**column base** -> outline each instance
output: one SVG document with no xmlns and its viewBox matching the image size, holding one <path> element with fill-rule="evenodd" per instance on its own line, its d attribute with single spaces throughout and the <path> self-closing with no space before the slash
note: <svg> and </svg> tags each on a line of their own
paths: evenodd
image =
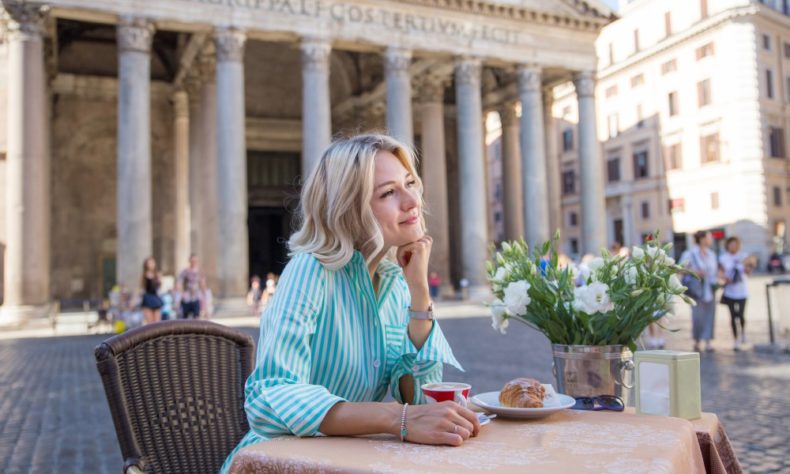
<svg viewBox="0 0 790 474">
<path fill-rule="evenodd" d="M 247 306 L 246 298 L 240 297 L 229 297 L 225 298 L 219 298 L 214 301 L 214 309 L 212 317 L 216 318 L 235 317 L 244 317 L 253 315 L 252 311 L 248 305 Z"/>
<path fill-rule="evenodd" d="M 4 306 L 0 307 L 0 329 L 13 329 L 52 326 L 52 317 L 53 305 L 49 304 L 43 305 L 22 305 Z"/>
<path fill-rule="evenodd" d="M 494 298 L 493 294 L 489 286 L 483 285 L 478 285 L 476 286 L 471 286 L 466 289 L 462 289 L 460 290 L 462 301 L 473 303 L 486 303 L 492 301 Z"/>
</svg>

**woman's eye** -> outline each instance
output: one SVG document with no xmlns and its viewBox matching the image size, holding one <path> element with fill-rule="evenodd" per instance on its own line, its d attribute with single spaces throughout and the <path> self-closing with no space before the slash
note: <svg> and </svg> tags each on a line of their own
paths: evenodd
<svg viewBox="0 0 790 474">
<path fill-rule="evenodd" d="M 411 180 L 407 182 L 407 187 L 411 187 L 417 184 L 416 180 Z"/>
<path fill-rule="evenodd" d="M 385 192 L 381 195 L 381 198 L 384 198 L 389 196 L 395 193 L 394 192 L 393 190 L 389 190 Z"/>
</svg>

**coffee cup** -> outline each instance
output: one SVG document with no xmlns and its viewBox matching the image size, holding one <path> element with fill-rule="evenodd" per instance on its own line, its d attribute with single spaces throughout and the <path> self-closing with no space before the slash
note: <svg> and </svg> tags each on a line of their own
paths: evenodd
<svg viewBox="0 0 790 474">
<path fill-rule="evenodd" d="M 439 382 L 421 385 L 421 389 L 426 398 L 428 403 L 437 403 L 445 401 L 453 401 L 466 408 L 471 389 L 471 385 L 459 382 Z"/>
</svg>

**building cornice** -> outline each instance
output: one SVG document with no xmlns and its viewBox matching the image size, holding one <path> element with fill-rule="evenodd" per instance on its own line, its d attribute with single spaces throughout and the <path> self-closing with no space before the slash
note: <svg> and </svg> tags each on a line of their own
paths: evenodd
<svg viewBox="0 0 790 474">
<path fill-rule="evenodd" d="M 624 60 L 613 64 L 599 70 L 597 76 L 599 81 L 607 78 L 653 58 L 658 55 L 674 48 L 681 44 L 719 27 L 738 18 L 756 15 L 760 12 L 761 8 L 757 6 L 744 6 L 723 11 L 699 22 L 690 28 L 664 39 L 648 48 L 630 56 Z"/>
<path fill-rule="evenodd" d="M 614 14 L 586 1 L 580 0 L 564 0 L 560 2 L 572 9 L 578 16 L 543 11 L 525 8 L 514 5 L 503 4 L 494 1 L 474 0 L 403 0 L 403 2 L 427 7 L 498 18 L 502 18 L 515 21 L 525 21 L 555 27 L 562 27 L 588 31 L 598 31 L 617 18 Z"/>
</svg>

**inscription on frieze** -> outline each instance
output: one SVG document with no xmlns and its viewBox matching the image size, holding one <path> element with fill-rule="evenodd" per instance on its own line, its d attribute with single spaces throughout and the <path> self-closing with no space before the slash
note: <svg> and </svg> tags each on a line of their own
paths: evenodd
<svg viewBox="0 0 790 474">
<path fill-rule="evenodd" d="M 334 22 L 378 26 L 406 33 L 432 34 L 468 40 L 481 40 L 514 45 L 520 42 L 518 30 L 483 24 L 476 22 L 466 22 L 440 16 L 434 16 L 403 12 L 378 6 L 367 6 L 327 0 L 181 0 L 186 2 L 228 7 L 226 8 L 274 13 L 290 16 L 326 20 Z"/>
</svg>

